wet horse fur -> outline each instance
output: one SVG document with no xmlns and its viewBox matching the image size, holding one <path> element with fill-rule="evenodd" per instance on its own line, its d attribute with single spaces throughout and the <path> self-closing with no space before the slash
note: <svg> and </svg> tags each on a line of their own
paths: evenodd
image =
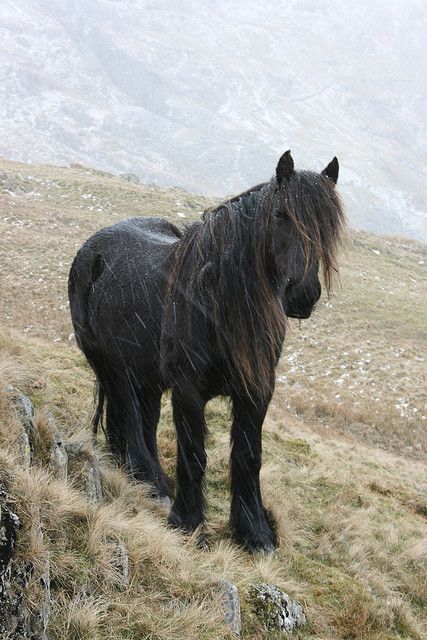
<svg viewBox="0 0 427 640">
<path fill-rule="evenodd" d="M 343 225 L 343 212 L 335 187 L 338 176 L 338 162 L 335 157 L 322 173 L 295 170 L 290 151 L 281 156 L 273 178 L 205 212 L 202 219 L 181 230 L 164 219 L 137 217 L 125 220 L 97 232 L 78 250 L 69 275 L 70 308 L 77 342 L 95 372 L 99 387 L 99 402 L 94 424 L 99 423 L 106 403 L 106 435 L 110 452 L 136 479 L 149 483 L 155 495 L 163 500 L 172 496 L 171 483 L 159 463 L 156 434 L 163 391 L 170 389 L 178 444 L 175 494 L 169 516 L 169 524 L 190 533 L 202 526 L 204 518 L 203 480 L 206 466 L 204 409 L 208 400 L 220 394 L 231 398 L 233 413 L 231 432 L 231 504 L 230 523 L 234 540 L 251 551 L 273 551 L 277 542 L 273 523 L 262 503 L 259 481 L 262 425 L 274 388 L 275 370 L 285 337 L 286 317 L 309 318 L 320 296 L 319 265 L 323 268 L 324 281 L 328 290 L 336 264 L 336 251 Z"/>
</svg>

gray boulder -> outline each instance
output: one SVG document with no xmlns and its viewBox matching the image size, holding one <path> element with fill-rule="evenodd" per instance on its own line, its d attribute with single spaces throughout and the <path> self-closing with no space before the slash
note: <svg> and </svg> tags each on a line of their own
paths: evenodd
<svg viewBox="0 0 427 640">
<path fill-rule="evenodd" d="M 297 629 L 305 625 L 306 619 L 303 608 L 299 603 L 292 601 L 288 595 L 273 585 L 265 583 L 260 583 L 251 585 L 250 592 L 250 596 L 255 611 L 262 620 L 265 626 L 266 630 L 277 630 L 285 632 L 289 632 Z"/>
<path fill-rule="evenodd" d="M 223 599 L 224 615 L 224 620 L 229 629 L 237 636 L 241 636 L 242 628 L 241 618 L 240 599 L 237 586 L 227 580 L 223 579 L 220 580 L 218 585 Z"/>
<path fill-rule="evenodd" d="M 6 390 L 11 396 L 11 401 L 17 417 L 23 428 L 19 442 L 22 461 L 23 465 L 28 468 L 32 463 L 34 454 L 35 427 L 34 420 L 34 411 L 33 406 L 28 397 L 16 388 L 12 386 L 7 386 Z"/>
</svg>

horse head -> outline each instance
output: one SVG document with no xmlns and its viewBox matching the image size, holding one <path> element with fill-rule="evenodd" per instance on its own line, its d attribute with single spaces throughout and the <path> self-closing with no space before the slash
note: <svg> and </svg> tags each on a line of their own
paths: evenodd
<svg viewBox="0 0 427 640">
<path fill-rule="evenodd" d="M 288 317 L 303 319 L 309 318 L 320 297 L 321 287 L 319 276 L 319 267 L 322 263 L 325 283 L 329 291 L 332 273 L 335 269 L 335 252 L 337 232 L 336 221 L 340 219 L 341 206 L 335 188 L 338 177 L 339 166 L 337 158 L 333 159 L 321 173 L 305 171 L 296 172 L 290 150 L 279 159 L 274 178 L 272 228 L 272 249 L 281 299 L 284 312 Z"/>
</svg>

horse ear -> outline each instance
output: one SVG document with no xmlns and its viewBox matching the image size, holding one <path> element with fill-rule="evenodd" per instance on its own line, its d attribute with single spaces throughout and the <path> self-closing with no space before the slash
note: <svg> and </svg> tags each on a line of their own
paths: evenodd
<svg viewBox="0 0 427 640">
<path fill-rule="evenodd" d="M 335 184 L 337 183 L 339 170 L 339 164 L 338 160 L 335 156 L 333 159 L 328 165 L 321 173 L 325 176 L 327 177 Z"/>
<path fill-rule="evenodd" d="M 290 178 L 294 170 L 294 163 L 291 154 L 290 150 L 287 150 L 281 157 L 278 162 L 276 169 L 276 176 L 279 186 L 286 178 L 286 180 Z"/>
</svg>

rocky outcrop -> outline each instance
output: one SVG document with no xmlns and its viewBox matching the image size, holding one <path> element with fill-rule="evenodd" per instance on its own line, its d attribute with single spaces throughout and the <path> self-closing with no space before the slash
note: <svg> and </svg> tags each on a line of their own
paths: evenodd
<svg viewBox="0 0 427 640">
<path fill-rule="evenodd" d="M 229 581 L 224 579 L 220 580 L 218 585 L 222 596 L 224 615 L 224 620 L 231 632 L 240 637 L 242 631 L 241 612 L 239 592 L 237 586 Z"/>
<path fill-rule="evenodd" d="M 47 631 L 51 607 L 50 562 L 48 553 L 41 553 L 37 560 L 37 568 L 32 562 L 14 558 L 21 521 L 12 506 L 13 501 L 0 479 L 0 638 L 6 637 L 18 640 L 48 640 Z M 10 386 L 6 388 L 19 426 L 23 430 L 19 433 L 17 454 L 21 465 L 28 469 L 34 465 L 48 469 L 52 475 L 59 480 L 66 481 L 71 470 L 72 480 L 81 485 L 91 503 L 98 505 L 104 502 L 100 462 L 99 458 L 90 446 L 80 443 L 66 445 L 51 414 L 46 414 L 36 422 L 34 408 L 29 398 L 16 388 Z M 126 547 L 121 542 L 111 541 L 113 561 L 117 568 L 118 588 L 126 588 L 129 578 L 129 561 Z M 29 533 L 38 549 L 47 549 L 44 538 L 42 519 L 38 510 L 26 515 L 29 522 Z"/>
<path fill-rule="evenodd" d="M 51 431 L 52 436 L 49 445 L 49 450 L 48 467 L 55 477 L 62 480 L 66 480 L 68 475 L 68 456 L 65 444 L 61 435 L 56 426 L 52 415 L 48 414 L 47 418 Z"/>
<path fill-rule="evenodd" d="M 65 449 L 68 457 L 70 472 L 77 484 L 85 491 L 89 501 L 93 504 L 100 504 L 104 503 L 104 493 L 102 483 L 100 460 L 97 454 L 82 442 L 66 444 Z"/>
<path fill-rule="evenodd" d="M 271 631 L 279 631 L 287 634 L 300 628 L 305 624 L 306 620 L 303 608 L 299 603 L 292 601 L 288 595 L 273 585 L 264 583 L 250 585 L 248 597 L 253 610 L 262 623 L 267 634 Z M 227 580 L 223 579 L 218 582 L 218 588 L 222 596 L 224 620 L 229 630 L 239 638 L 242 634 L 242 623 L 239 591 L 236 585 Z"/>
<path fill-rule="evenodd" d="M 6 600 L 9 588 L 11 575 L 11 564 L 15 549 L 20 523 L 19 519 L 12 509 L 11 505 L 8 501 L 8 497 L 2 485 L 0 483 L 0 637 L 6 633 L 6 623 L 5 618 L 6 604 Z"/>
<path fill-rule="evenodd" d="M 51 608 L 50 585 L 50 564 L 48 555 L 38 558 L 37 570 L 31 561 L 13 560 L 20 524 L 19 516 L 11 509 L 11 498 L 7 496 L 6 488 L 0 484 L 0 633 L 0 637 L 9 637 L 18 640 L 47 640 L 46 632 Z M 19 423 L 22 427 L 22 432 L 19 437 L 19 448 L 22 466 L 28 468 L 37 462 L 37 446 L 39 436 L 34 418 L 34 409 L 28 397 L 14 387 L 7 387 L 7 391 L 10 395 L 11 403 Z M 43 531 L 40 511 L 30 513 L 30 534 L 38 548 L 43 548 Z M 60 454 L 59 436 L 56 436 L 56 443 L 50 447 L 50 458 L 55 461 L 54 468 L 61 467 L 61 477 L 66 477 L 66 467 L 64 459 Z M 27 592 L 31 584 L 31 598 L 27 598 Z"/>
<path fill-rule="evenodd" d="M 19 445 L 22 463 L 27 469 L 32 464 L 34 453 L 35 427 L 34 422 L 34 410 L 31 402 L 27 396 L 14 387 L 10 386 L 5 389 L 10 395 L 12 405 L 19 423 L 22 425 L 22 431 L 19 438 Z"/>
<path fill-rule="evenodd" d="M 129 582 L 129 558 L 128 551 L 126 547 L 123 543 L 112 540 L 108 540 L 108 541 L 112 548 L 113 563 L 117 571 L 117 587 L 124 589 L 128 586 Z"/>
<path fill-rule="evenodd" d="M 48 557 L 40 561 L 37 572 L 31 562 L 20 561 L 14 562 L 14 555 L 20 524 L 19 518 L 12 510 L 6 492 L 0 484 L 0 638 L 13 638 L 17 640 L 47 640 L 46 632 L 51 608 L 50 587 L 50 565 Z M 39 545 L 43 544 L 43 535 L 39 513 L 32 515 L 32 534 Z M 26 594 L 30 584 L 37 582 L 37 591 L 32 593 L 32 598 L 27 598 Z"/>
<path fill-rule="evenodd" d="M 266 630 L 276 630 L 286 632 L 293 631 L 301 627 L 305 624 L 306 620 L 303 608 L 300 604 L 291 600 L 289 596 L 273 585 L 265 583 L 251 585 L 250 596 L 255 611 L 262 620 Z"/>
</svg>

